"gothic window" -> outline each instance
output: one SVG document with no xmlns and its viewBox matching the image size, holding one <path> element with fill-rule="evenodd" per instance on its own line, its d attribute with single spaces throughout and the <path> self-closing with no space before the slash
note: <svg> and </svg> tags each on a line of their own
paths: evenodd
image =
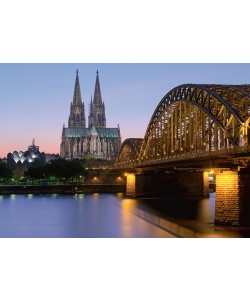
<svg viewBox="0 0 250 300">
<path fill-rule="evenodd" d="M 101 117 L 99 113 L 98 115 L 98 124 L 100 127 L 101 123 Z"/>
<path fill-rule="evenodd" d="M 75 119 L 76 122 L 80 122 L 80 115 L 78 114 L 76 114 Z"/>
</svg>

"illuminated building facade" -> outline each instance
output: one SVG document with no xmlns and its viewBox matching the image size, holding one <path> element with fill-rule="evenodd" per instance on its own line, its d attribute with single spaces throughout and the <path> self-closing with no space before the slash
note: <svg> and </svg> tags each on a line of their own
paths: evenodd
<svg viewBox="0 0 250 300">
<path fill-rule="evenodd" d="M 7 154 L 7 163 L 14 171 L 15 176 L 17 177 L 21 177 L 24 173 L 25 170 L 27 170 L 28 166 L 33 163 L 37 163 L 43 165 L 54 159 L 58 159 L 59 158 L 59 154 L 52 154 L 41 152 L 39 150 L 39 146 L 35 145 L 35 139 L 32 140 L 32 145 L 30 145 L 26 151 L 16 151 Z"/>
<path fill-rule="evenodd" d="M 71 103 L 68 123 L 68 127 L 63 126 L 62 134 L 62 138 L 60 150 L 60 156 L 67 159 L 82 158 L 89 156 L 96 159 L 113 160 L 117 157 L 121 143 L 119 124 L 117 128 L 106 128 L 105 104 L 102 100 L 98 70 L 97 73 L 94 94 L 94 98 L 91 97 L 90 108 L 88 119 L 88 128 L 86 127 L 85 110 L 84 103 L 82 100 L 78 72 L 77 70 L 73 99 Z"/>
</svg>

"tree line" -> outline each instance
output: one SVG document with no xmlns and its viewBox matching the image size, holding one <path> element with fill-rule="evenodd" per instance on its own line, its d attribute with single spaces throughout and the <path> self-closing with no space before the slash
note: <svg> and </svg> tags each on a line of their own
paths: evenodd
<svg viewBox="0 0 250 300">
<path fill-rule="evenodd" d="M 0 161 L 0 178 L 1 180 L 6 179 L 8 179 L 12 177 L 13 175 L 13 171 L 7 164 L 2 161 Z"/>
<path fill-rule="evenodd" d="M 82 179 L 86 174 L 85 161 L 77 159 L 69 160 L 59 158 L 51 161 L 46 164 L 40 164 L 37 162 L 32 163 L 24 173 L 24 176 L 19 180 L 24 182 L 30 179 L 32 182 L 37 181 L 59 181 L 65 183 L 72 182 L 76 182 Z M 6 163 L 0 162 L 0 179 L 7 179 L 13 177 L 13 170 L 10 169 Z"/>
</svg>

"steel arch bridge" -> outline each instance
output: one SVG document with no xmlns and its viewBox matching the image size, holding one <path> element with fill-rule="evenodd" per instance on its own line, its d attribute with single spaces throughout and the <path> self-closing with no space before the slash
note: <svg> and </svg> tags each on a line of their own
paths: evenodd
<svg viewBox="0 0 250 300">
<path fill-rule="evenodd" d="M 210 153 L 240 146 L 248 146 L 250 138 L 249 133 L 250 111 L 250 85 L 226 85 L 204 84 L 185 84 L 176 87 L 166 94 L 155 109 L 148 126 L 137 158 L 139 164 L 149 163 L 158 160 L 164 160 L 187 156 L 191 153 Z M 126 156 L 123 146 L 130 147 L 125 140 L 118 158 L 118 162 L 125 164 Z M 126 162 L 129 163 L 128 157 Z"/>
<path fill-rule="evenodd" d="M 118 165 L 123 166 L 134 164 L 138 164 L 139 162 L 139 156 L 141 147 L 143 140 L 142 138 L 129 138 L 125 140 L 124 141 L 121 146 L 118 157 L 117 162 Z"/>
</svg>

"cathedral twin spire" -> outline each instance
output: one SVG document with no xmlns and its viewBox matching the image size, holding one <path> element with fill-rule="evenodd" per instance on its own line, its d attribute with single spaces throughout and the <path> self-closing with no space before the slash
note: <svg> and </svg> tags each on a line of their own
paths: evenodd
<svg viewBox="0 0 250 300">
<path fill-rule="evenodd" d="M 92 126 L 99 127 L 106 127 L 105 106 L 102 101 L 100 85 L 99 78 L 99 72 L 97 71 L 96 81 L 95 85 L 94 98 L 92 102 L 92 96 L 91 99 L 89 117 L 88 121 L 89 121 L 88 127 L 91 128 Z M 75 127 L 86 128 L 85 112 L 84 103 L 81 97 L 80 85 L 79 81 L 78 70 L 76 72 L 76 77 L 74 93 L 73 100 L 71 103 L 69 120 L 68 127 Z"/>
<path fill-rule="evenodd" d="M 91 126 L 100 127 L 106 127 L 105 107 L 104 103 L 102 101 L 100 85 L 99 78 L 99 73 L 97 69 L 97 73 L 95 86 L 94 97 L 93 102 L 91 97 L 91 101 L 90 105 L 89 122 L 89 128 L 93 127 Z"/>
<path fill-rule="evenodd" d="M 70 114 L 68 123 L 68 127 L 74 127 L 85 128 L 86 126 L 85 113 L 84 102 L 82 102 L 80 87 L 78 72 L 78 70 L 77 69 L 76 74 L 75 88 L 74 91 L 73 100 L 71 103 L 70 110 Z"/>
</svg>

